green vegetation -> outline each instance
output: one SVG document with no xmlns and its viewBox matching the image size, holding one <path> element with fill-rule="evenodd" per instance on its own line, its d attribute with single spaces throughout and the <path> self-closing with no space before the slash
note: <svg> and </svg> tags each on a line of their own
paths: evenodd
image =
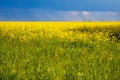
<svg viewBox="0 0 120 80">
<path fill-rule="evenodd" d="M 119 80 L 120 78 L 120 29 L 119 25 L 115 26 L 102 26 L 90 27 L 92 28 L 86 26 L 82 27 L 72 28 L 65 28 L 65 30 L 58 30 L 62 32 L 53 31 L 51 32 L 45 28 L 39 29 L 32 29 L 22 28 L 22 25 L 20 28 L 14 27 L 16 28 L 12 29 L 5 30 L 5 27 L 0 27 L 0 80 Z M 67 35 L 66 37 L 61 37 L 60 35 L 64 36 Z"/>
</svg>

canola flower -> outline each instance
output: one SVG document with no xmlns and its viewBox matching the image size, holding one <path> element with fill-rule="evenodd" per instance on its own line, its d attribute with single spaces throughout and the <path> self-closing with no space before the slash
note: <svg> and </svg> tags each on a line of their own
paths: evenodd
<svg viewBox="0 0 120 80">
<path fill-rule="evenodd" d="M 101 80 L 119 80 L 120 78 L 120 45 L 119 39 L 120 29 L 120 22 L 0 22 L 0 79 L 3 80 L 21 80 L 19 79 L 28 80 L 32 79 L 35 80 L 87 80 L 94 80 L 92 79 Z"/>
</svg>

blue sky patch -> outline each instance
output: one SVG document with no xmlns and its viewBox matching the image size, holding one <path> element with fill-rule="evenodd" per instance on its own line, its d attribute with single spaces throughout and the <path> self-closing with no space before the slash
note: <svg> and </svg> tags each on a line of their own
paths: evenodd
<svg viewBox="0 0 120 80">
<path fill-rule="evenodd" d="M 86 20 L 99 21 L 119 21 L 120 19 L 120 0 L 1 0 L 0 3 L 0 19 L 1 21 L 5 20 L 9 21 L 13 20 L 18 21 L 82 21 Z"/>
</svg>

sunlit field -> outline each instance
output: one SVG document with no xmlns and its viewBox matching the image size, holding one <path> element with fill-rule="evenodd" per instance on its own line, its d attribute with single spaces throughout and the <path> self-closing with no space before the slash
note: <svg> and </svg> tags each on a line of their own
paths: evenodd
<svg viewBox="0 0 120 80">
<path fill-rule="evenodd" d="M 0 80 L 120 80 L 120 22 L 0 22 Z"/>
</svg>

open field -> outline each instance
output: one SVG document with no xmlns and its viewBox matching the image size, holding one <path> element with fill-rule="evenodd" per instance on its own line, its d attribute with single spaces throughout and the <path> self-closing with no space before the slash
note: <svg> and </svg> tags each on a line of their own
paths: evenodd
<svg viewBox="0 0 120 80">
<path fill-rule="evenodd" d="M 120 22 L 33 22 L 35 23 L 29 22 L 0 22 L 0 80 L 120 80 Z"/>
</svg>

